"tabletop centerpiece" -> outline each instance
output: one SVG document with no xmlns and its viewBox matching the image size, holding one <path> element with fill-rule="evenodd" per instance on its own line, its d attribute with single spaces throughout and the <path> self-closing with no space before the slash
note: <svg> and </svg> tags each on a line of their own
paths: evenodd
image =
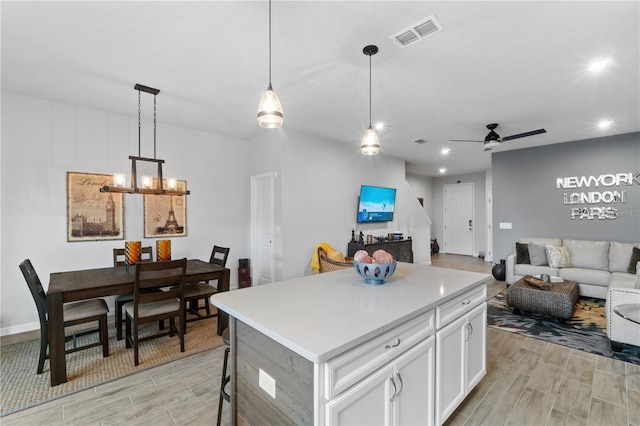
<svg viewBox="0 0 640 426">
<path fill-rule="evenodd" d="M 384 250 L 381 249 L 376 251 L 370 256 L 366 250 L 358 250 L 354 255 L 354 267 L 357 272 L 364 280 L 366 284 L 378 285 L 383 284 L 385 280 L 391 277 L 395 271 L 397 263 L 394 259 L 392 255 Z"/>
</svg>

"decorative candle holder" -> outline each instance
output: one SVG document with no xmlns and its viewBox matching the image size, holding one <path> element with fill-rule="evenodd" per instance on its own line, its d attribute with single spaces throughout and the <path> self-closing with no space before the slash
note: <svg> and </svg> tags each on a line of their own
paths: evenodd
<svg viewBox="0 0 640 426">
<path fill-rule="evenodd" d="M 141 262 L 141 241 L 126 241 L 125 244 L 125 261 L 127 272 L 129 265 L 135 264 Z"/>
<path fill-rule="evenodd" d="M 171 260 L 171 240 L 156 240 L 156 261 L 167 261 Z"/>
</svg>

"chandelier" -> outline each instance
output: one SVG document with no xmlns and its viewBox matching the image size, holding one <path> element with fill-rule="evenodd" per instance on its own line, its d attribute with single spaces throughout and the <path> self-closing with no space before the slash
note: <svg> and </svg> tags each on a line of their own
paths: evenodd
<svg viewBox="0 0 640 426">
<path fill-rule="evenodd" d="M 108 192 L 138 194 L 167 195 L 187 195 L 191 192 L 187 190 L 179 190 L 177 187 L 177 179 L 173 178 L 164 179 L 162 167 L 164 160 L 156 158 L 156 97 L 161 90 L 137 84 L 133 88 L 138 91 L 138 156 L 129 156 L 131 163 L 131 187 L 125 187 L 125 182 L 126 178 L 124 173 L 114 173 L 114 181 L 112 186 L 104 186 L 100 188 L 100 192 Z M 154 96 L 154 125 L 153 142 L 154 154 L 153 158 L 141 157 L 141 92 L 149 93 Z M 157 164 L 157 173 L 155 179 L 150 176 L 142 176 L 140 182 L 138 182 L 137 175 L 137 162 L 153 163 Z"/>
</svg>

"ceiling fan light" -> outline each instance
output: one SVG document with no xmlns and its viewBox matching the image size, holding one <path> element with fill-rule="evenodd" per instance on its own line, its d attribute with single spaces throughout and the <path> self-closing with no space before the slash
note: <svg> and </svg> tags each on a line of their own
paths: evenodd
<svg viewBox="0 0 640 426">
<path fill-rule="evenodd" d="M 379 140 L 377 134 L 370 125 L 369 127 L 365 132 L 362 139 L 361 144 L 361 155 L 377 155 L 380 149 Z"/>
<path fill-rule="evenodd" d="M 267 128 L 278 128 L 282 126 L 283 122 L 283 113 L 281 104 L 277 95 L 273 90 L 270 84 L 266 91 L 262 95 L 259 105 L 257 118 L 260 126 Z"/>
<path fill-rule="evenodd" d="M 486 151 L 491 150 L 491 149 L 500 145 L 500 140 L 498 139 L 499 140 L 494 140 L 486 141 L 484 144 L 484 150 Z"/>
</svg>

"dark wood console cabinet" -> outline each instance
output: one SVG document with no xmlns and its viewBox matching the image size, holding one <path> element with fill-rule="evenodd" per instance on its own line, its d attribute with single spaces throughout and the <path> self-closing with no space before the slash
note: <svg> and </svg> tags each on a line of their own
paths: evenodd
<svg viewBox="0 0 640 426">
<path fill-rule="evenodd" d="M 412 239 L 407 239 L 401 240 L 379 242 L 375 242 L 370 244 L 348 243 L 348 247 L 347 256 L 352 258 L 356 251 L 363 249 L 367 251 L 370 255 L 377 250 L 382 249 L 386 251 L 392 255 L 396 261 L 413 263 Z"/>
</svg>

